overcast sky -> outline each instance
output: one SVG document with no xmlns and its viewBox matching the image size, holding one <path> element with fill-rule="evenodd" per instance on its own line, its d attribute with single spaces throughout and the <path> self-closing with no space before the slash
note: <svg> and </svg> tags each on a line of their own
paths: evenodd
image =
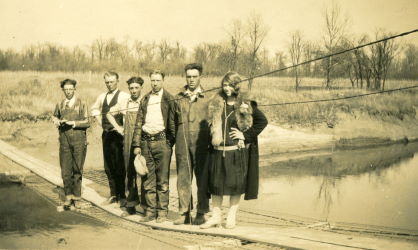
<svg viewBox="0 0 418 250">
<path fill-rule="evenodd" d="M 215 42 L 225 39 L 226 35 L 225 30 L 234 18 L 245 20 L 253 11 L 262 15 L 264 21 L 270 29 L 265 45 L 270 51 L 284 48 L 289 39 L 289 33 L 297 29 L 301 30 L 306 39 L 318 40 L 323 30 L 323 20 L 322 11 L 330 0 L 171 0 L 9 0 L 0 0 L 0 49 L 12 48 L 19 49 L 29 44 L 48 41 L 67 46 L 84 46 L 90 44 L 94 39 L 99 38 L 107 39 L 113 37 L 120 41 L 126 38 L 147 41 L 166 39 L 170 41 L 178 41 L 189 49 L 201 42 Z M 349 31 L 354 34 L 367 33 L 373 34 L 376 28 L 383 27 L 387 30 L 398 33 L 418 28 L 418 0 L 341 0 L 337 1 L 350 19 Z M 417 44 L 418 35 L 415 34 L 406 39 Z"/>
</svg>

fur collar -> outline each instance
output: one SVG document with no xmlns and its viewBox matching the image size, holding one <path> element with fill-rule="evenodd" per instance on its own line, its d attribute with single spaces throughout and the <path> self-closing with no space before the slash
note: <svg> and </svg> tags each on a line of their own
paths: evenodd
<svg viewBox="0 0 418 250">
<path fill-rule="evenodd" d="M 220 145 L 223 141 L 222 124 L 222 114 L 225 109 L 226 101 L 225 103 L 226 98 L 223 92 L 221 91 L 214 96 L 210 101 L 208 107 L 208 121 L 210 126 L 210 130 L 212 138 L 212 145 L 216 146 Z M 234 106 L 236 111 L 235 114 L 237 121 L 238 127 L 240 131 L 244 132 L 252 127 L 253 121 L 252 117 L 253 109 L 252 109 L 250 97 L 248 93 L 241 93 L 237 96 L 237 100 Z"/>
</svg>

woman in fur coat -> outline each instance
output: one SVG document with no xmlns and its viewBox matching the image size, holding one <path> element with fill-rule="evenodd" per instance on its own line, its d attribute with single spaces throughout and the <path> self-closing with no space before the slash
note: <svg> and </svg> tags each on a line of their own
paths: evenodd
<svg viewBox="0 0 418 250">
<path fill-rule="evenodd" d="M 267 120 L 264 114 L 258 109 L 255 101 L 250 100 L 247 94 L 240 92 L 241 77 L 236 72 L 228 72 L 221 81 L 222 86 L 222 90 L 212 98 L 209 104 L 208 121 L 210 125 L 211 135 L 211 143 L 213 147 L 208 160 L 209 168 L 209 191 L 212 196 L 212 205 L 213 211 L 212 216 L 206 223 L 201 225 L 201 228 L 208 228 L 221 225 L 222 221 L 221 210 L 222 201 L 224 195 L 230 196 L 230 204 L 225 227 L 228 228 L 234 228 L 236 223 L 236 215 L 241 195 L 245 194 L 245 199 L 256 199 L 258 192 L 258 146 L 257 137 L 267 125 Z"/>
</svg>

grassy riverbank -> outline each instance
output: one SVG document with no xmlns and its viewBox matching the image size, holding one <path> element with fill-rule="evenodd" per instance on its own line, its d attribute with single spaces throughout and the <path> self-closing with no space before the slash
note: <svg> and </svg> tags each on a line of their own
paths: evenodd
<svg viewBox="0 0 418 250">
<path fill-rule="evenodd" d="M 308 104 L 301 104 L 277 106 L 265 106 L 261 108 L 266 114 L 271 124 L 290 129 L 295 129 L 313 133 L 319 132 L 333 135 L 336 139 L 345 138 L 372 137 L 398 139 L 405 137 L 418 137 L 417 113 L 418 105 L 418 89 L 401 91 L 333 102 L 320 102 Z M 56 102 L 63 96 L 59 87 L 59 81 L 65 78 L 73 78 L 78 81 L 77 94 L 83 98 L 89 103 L 93 103 L 98 94 L 105 90 L 102 74 L 50 72 L 0 72 L 0 120 L 3 124 L 2 136 L 9 136 L 30 123 L 35 123 L 41 120 L 48 120 Z M 294 91 L 292 78 L 272 78 L 257 78 L 254 83 L 253 95 L 261 105 L 310 100 L 315 100 L 349 96 L 368 93 L 367 90 L 351 88 L 348 79 L 336 79 L 333 83 L 333 89 L 323 89 L 323 79 L 302 79 L 301 87 L 298 93 Z M 165 86 L 170 92 L 175 93 L 184 85 L 184 79 L 180 76 L 167 76 Z M 390 81 L 386 83 L 387 89 L 418 85 L 417 81 Z M 207 89 L 219 86 L 220 77 L 204 77 L 201 84 Z M 122 73 L 120 87 L 127 92 L 126 80 L 133 74 L 129 73 Z M 148 77 L 144 76 L 145 81 L 144 92 L 150 89 Z"/>
</svg>

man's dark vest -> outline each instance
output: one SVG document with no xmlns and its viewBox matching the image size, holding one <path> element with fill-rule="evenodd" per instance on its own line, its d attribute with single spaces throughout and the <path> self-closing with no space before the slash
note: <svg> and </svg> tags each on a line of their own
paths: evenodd
<svg viewBox="0 0 418 250">
<path fill-rule="evenodd" d="M 107 100 L 107 93 L 106 95 L 103 102 L 102 107 L 102 126 L 103 130 L 108 131 L 112 130 L 114 128 L 113 126 L 106 117 L 106 113 L 108 113 L 109 112 L 111 107 L 115 106 L 118 102 L 118 98 L 120 91 L 118 90 L 114 95 L 112 99 L 108 105 Z M 121 113 L 113 115 L 117 123 L 121 126 L 122 126 L 123 122 L 123 117 Z"/>
</svg>

